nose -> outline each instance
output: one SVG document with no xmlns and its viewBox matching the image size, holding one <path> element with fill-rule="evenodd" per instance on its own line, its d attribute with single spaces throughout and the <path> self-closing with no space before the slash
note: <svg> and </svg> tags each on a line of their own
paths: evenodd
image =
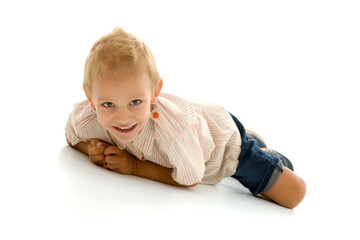
<svg viewBox="0 0 360 240">
<path fill-rule="evenodd" d="M 123 109 L 118 109 L 115 114 L 116 121 L 120 124 L 126 125 L 126 124 L 130 123 L 131 119 L 131 112 L 127 109 L 121 108 Z"/>
</svg>

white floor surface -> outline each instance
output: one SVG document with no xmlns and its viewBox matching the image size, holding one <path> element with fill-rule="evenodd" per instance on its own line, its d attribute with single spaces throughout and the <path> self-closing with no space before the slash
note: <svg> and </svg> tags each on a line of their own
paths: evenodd
<svg viewBox="0 0 360 240">
<path fill-rule="evenodd" d="M 359 135 L 360 25 L 359 4 L 354 1 L 224 1 L 62 1 L 57 3 L 50 1 L 27 1 L 0 3 L 0 24 L 2 31 L 0 49 L 1 113 L 0 190 L 0 239 L 234 239 L 360 239 L 359 228 Z M 303 202 L 292 211 L 263 199 L 254 197 L 234 179 L 228 178 L 215 186 L 200 185 L 190 189 L 178 188 L 136 177 L 119 175 L 91 164 L 86 156 L 66 146 L 64 135 L 65 123 L 74 103 L 83 100 L 82 75 L 84 61 L 93 42 L 113 29 L 117 24 L 145 41 L 154 52 L 164 84 L 163 90 L 197 102 L 214 102 L 224 106 L 238 117 L 246 127 L 261 134 L 271 148 L 277 149 L 293 161 L 295 172 L 307 182 L 307 194 Z"/>
</svg>

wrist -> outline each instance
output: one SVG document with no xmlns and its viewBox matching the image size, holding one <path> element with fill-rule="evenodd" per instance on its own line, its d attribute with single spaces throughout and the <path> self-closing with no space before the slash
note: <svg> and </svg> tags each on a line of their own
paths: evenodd
<svg viewBox="0 0 360 240">
<path fill-rule="evenodd" d="M 73 147 L 79 151 L 87 155 L 89 155 L 89 149 L 88 149 L 90 144 L 86 142 L 80 142 L 74 146 Z"/>
<path fill-rule="evenodd" d="M 138 175 L 136 174 L 137 170 L 138 164 L 138 159 L 136 157 L 132 157 L 132 165 L 133 167 L 131 175 Z"/>
</svg>

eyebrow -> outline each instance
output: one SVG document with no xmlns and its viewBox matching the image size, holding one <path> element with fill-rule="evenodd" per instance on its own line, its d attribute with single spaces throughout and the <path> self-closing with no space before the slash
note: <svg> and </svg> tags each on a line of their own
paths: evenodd
<svg viewBox="0 0 360 240">
<path fill-rule="evenodd" d="M 110 99 L 102 98 L 97 98 L 96 100 L 99 102 L 111 102 Z"/>
<path fill-rule="evenodd" d="M 95 99 L 99 102 L 114 102 L 109 98 L 100 97 L 100 98 Z M 145 98 L 145 95 L 140 95 L 142 96 L 136 96 L 138 97 L 131 98 L 130 102 L 134 100 L 140 99 L 140 100 Z"/>
</svg>

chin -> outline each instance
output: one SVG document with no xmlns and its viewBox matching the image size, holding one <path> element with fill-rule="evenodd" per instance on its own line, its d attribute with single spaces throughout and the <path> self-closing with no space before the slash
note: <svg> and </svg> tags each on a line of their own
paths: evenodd
<svg viewBox="0 0 360 240">
<path fill-rule="evenodd" d="M 113 135 L 115 136 L 117 140 L 123 143 L 129 143 L 133 142 L 136 138 L 136 136 L 134 137 L 126 137 L 120 136 L 117 134 Z"/>
<path fill-rule="evenodd" d="M 138 134 L 138 132 L 134 132 L 130 134 L 121 134 L 116 131 L 111 131 L 111 132 L 115 137 L 117 140 L 123 143 L 129 143 L 133 142 L 136 138 Z"/>
</svg>

